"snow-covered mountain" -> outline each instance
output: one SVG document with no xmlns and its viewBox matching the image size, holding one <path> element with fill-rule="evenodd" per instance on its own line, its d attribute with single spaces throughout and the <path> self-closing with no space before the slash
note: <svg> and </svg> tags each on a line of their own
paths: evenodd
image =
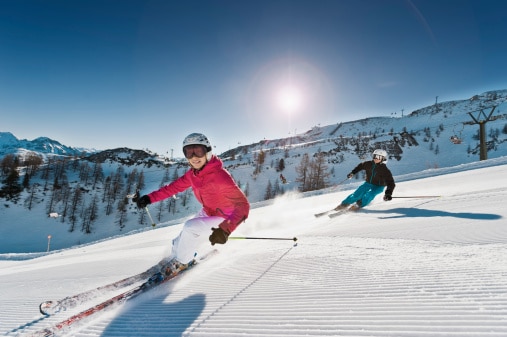
<svg viewBox="0 0 507 337">
<path fill-rule="evenodd" d="M 93 149 L 75 148 L 63 145 L 58 141 L 45 137 L 39 137 L 33 140 L 19 139 L 9 132 L 0 132 L 0 158 L 7 154 L 15 154 L 23 156 L 24 153 L 31 152 L 43 155 L 79 156 L 87 153 L 94 152 L 97 151 Z"/>
<path fill-rule="evenodd" d="M 256 143 L 234 148 L 220 155 L 226 167 L 245 192 L 254 207 L 271 203 L 265 200 L 268 188 L 273 196 L 300 189 L 296 169 L 305 154 L 312 158 L 317 154 L 324 156 L 329 170 L 328 188 L 304 193 L 308 195 L 321 194 L 348 188 L 359 180 L 344 181 L 345 176 L 361 161 L 368 159 L 375 148 L 385 148 L 389 154 L 388 165 L 397 181 L 404 176 L 430 169 L 453 167 L 479 161 L 479 125 L 474 123 L 474 118 L 480 121 L 491 119 L 485 124 L 488 158 L 499 158 L 507 155 L 507 128 L 506 111 L 507 89 L 480 94 L 463 100 L 438 103 L 398 117 L 376 117 L 324 126 L 316 126 L 306 132 L 290 138 L 264 139 Z M 50 170 L 45 179 L 40 175 L 30 179 L 31 190 L 24 190 L 17 202 L 4 201 L 0 213 L 3 220 L 0 226 L 0 253 L 15 253 L 44 251 L 45 236 L 51 234 L 54 248 L 66 248 L 70 241 L 75 245 L 94 241 L 143 228 L 147 223 L 147 216 L 131 204 L 126 205 L 127 216 L 120 221 L 115 213 L 106 216 L 105 206 L 99 205 L 98 217 L 93 224 L 91 233 L 85 234 L 80 229 L 69 232 L 70 226 L 67 219 L 62 217 L 49 217 L 48 204 L 57 189 L 51 188 L 54 183 Z M 180 159 L 170 160 L 145 151 L 122 148 L 96 152 L 81 159 L 72 158 L 72 165 L 67 161 L 68 168 L 64 183 L 82 193 L 82 209 L 88 207 L 94 198 L 102 200 L 108 178 L 127 176 L 135 171 L 144 175 L 144 186 L 141 192 L 146 193 L 158 188 L 186 170 L 186 161 Z M 182 195 L 172 202 L 174 207 L 170 208 L 168 202 L 150 206 L 151 213 L 160 227 L 181 222 L 181 219 L 196 212 L 200 208 L 192 196 Z M 11 133 L 0 133 L 1 147 L 13 151 L 20 142 Z M 99 182 L 88 179 L 93 166 L 99 164 L 103 177 Z M 58 142 L 51 141 L 52 146 L 39 146 L 40 153 L 55 153 Z M 1 240 L 19 240 L 14 246 L 16 251 L 6 251 Z M 56 214 L 61 214 L 63 205 L 57 202 L 51 204 Z M 134 186 L 125 183 L 123 195 L 133 192 Z M 21 229 L 27 234 L 21 239 L 14 234 Z M 281 173 L 288 182 L 283 185 L 279 179 Z M 264 161 L 259 164 L 259 156 L 262 152 Z M 31 209 L 27 211 L 27 202 L 30 198 Z M 283 170 L 279 165 L 283 158 Z M 37 147 L 32 144 L 32 151 Z"/>
</svg>

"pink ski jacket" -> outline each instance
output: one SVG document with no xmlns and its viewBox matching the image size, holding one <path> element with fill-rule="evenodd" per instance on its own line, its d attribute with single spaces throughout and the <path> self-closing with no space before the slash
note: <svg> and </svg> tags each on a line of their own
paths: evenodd
<svg viewBox="0 0 507 337">
<path fill-rule="evenodd" d="M 209 162 L 199 171 L 192 169 L 188 170 L 185 174 L 173 182 L 147 195 L 152 203 L 160 201 L 170 197 L 191 187 L 197 200 L 201 203 L 207 215 L 212 216 L 219 216 L 229 221 L 221 225 L 222 229 L 230 233 L 236 229 L 238 225 L 248 217 L 250 206 L 248 200 L 244 194 L 234 181 L 229 172 L 224 169 L 222 161 L 217 156 L 212 156 Z"/>
</svg>

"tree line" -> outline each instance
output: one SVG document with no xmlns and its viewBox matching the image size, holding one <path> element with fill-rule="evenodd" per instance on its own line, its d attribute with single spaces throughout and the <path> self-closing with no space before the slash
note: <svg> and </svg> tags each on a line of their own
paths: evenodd
<svg viewBox="0 0 507 337">
<path fill-rule="evenodd" d="M 45 161 L 42 156 L 35 154 L 29 154 L 23 157 L 9 154 L 0 159 L 0 176 L 2 184 L 0 188 L 0 197 L 15 203 L 23 202 L 24 207 L 31 211 L 37 204 L 43 204 L 47 215 L 56 216 L 60 222 L 69 224 L 69 232 L 80 230 L 85 233 L 92 233 L 99 216 L 114 216 L 114 222 L 120 230 L 124 228 L 128 220 L 130 202 L 127 196 L 145 187 L 145 179 L 144 172 L 134 168 L 127 172 L 124 165 L 118 164 L 115 170 L 106 175 L 101 163 L 88 161 L 70 157 L 47 157 Z M 187 191 L 177 198 L 172 198 L 158 204 L 156 217 L 160 221 L 165 213 L 176 213 L 179 205 L 186 206 L 190 195 Z M 164 185 L 178 178 L 178 168 L 176 167 L 171 175 L 168 165 L 160 185 Z M 134 209 L 138 214 L 137 222 L 145 225 L 147 221 L 145 212 L 138 212 Z M 25 200 L 20 200 L 24 189 L 27 193 L 23 194 Z"/>
<path fill-rule="evenodd" d="M 31 153 L 24 156 L 6 155 L 0 161 L 0 176 L 2 184 L 0 188 L 0 197 L 15 203 L 22 202 L 27 209 L 31 210 L 39 204 L 43 204 L 47 215 L 54 215 L 63 223 L 69 224 L 69 232 L 79 230 L 85 233 L 92 233 L 100 216 L 114 216 L 114 222 L 121 231 L 126 225 L 132 205 L 126 196 L 135 192 L 136 189 L 142 190 L 145 186 L 144 172 L 135 168 L 128 170 L 124 165 L 120 164 L 108 174 L 104 174 L 103 164 L 76 157 L 49 156 L 44 159 L 40 154 Z M 329 173 L 325 153 L 318 152 L 311 157 L 307 154 L 303 155 L 300 164 L 296 167 L 298 188 L 302 192 L 329 187 Z M 187 206 L 191 196 L 191 189 L 175 197 L 167 199 L 152 207 L 153 216 L 159 223 L 168 214 L 176 214 L 179 209 Z M 271 199 L 285 192 L 284 182 L 276 178 L 274 181 L 269 180 L 265 192 L 264 199 Z M 172 171 L 165 165 L 165 171 L 159 186 L 163 186 L 179 178 L 177 165 Z M 277 172 L 285 171 L 285 160 L 288 156 L 288 151 L 284 151 L 283 157 L 270 162 Z M 254 173 L 258 174 L 267 157 L 268 153 L 261 150 L 254 163 Z M 139 224 L 147 224 L 148 219 L 145 212 L 134 209 Z M 248 181 L 243 189 L 248 196 L 250 187 Z M 269 154 L 275 154 L 271 150 Z M 20 200 L 22 194 L 24 199 Z"/>
<path fill-rule="evenodd" d="M 329 169 L 327 155 L 320 150 L 311 157 L 308 153 L 303 154 L 302 158 L 298 166 L 295 167 L 297 176 L 296 181 L 298 184 L 298 190 L 304 192 L 326 188 L 330 186 L 329 179 L 333 171 Z M 285 159 L 289 157 L 289 153 L 288 149 L 284 149 L 284 153 L 282 158 L 276 160 L 272 160 L 270 166 L 275 168 L 277 173 L 280 172 L 279 179 L 275 178 L 274 182 L 268 180 L 264 195 L 264 200 L 275 198 L 278 195 L 286 193 L 283 185 L 288 183 L 282 173 L 285 169 Z M 268 153 L 261 149 L 258 153 L 254 154 L 254 167 L 253 178 L 259 175 L 266 160 Z M 275 154 L 275 150 L 271 149 L 270 154 Z"/>
</svg>

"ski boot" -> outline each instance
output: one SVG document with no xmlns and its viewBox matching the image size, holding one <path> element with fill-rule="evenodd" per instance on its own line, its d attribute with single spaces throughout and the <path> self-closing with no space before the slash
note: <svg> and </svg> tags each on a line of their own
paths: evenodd
<svg viewBox="0 0 507 337">
<path fill-rule="evenodd" d="M 357 211 L 362 207 L 362 203 L 361 200 L 358 200 L 356 203 L 349 208 L 349 211 Z"/>
<path fill-rule="evenodd" d="M 195 259 L 191 260 L 190 262 L 185 264 L 180 262 L 174 258 L 173 258 L 164 265 L 161 271 L 161 272 L 167 276 L 171 276 L 175 275 L 184 270 L 188 268 L 196 263 Z"/>
<path fill-rule="evenodd" d="M 334 209 L 335 211 L 339 211 L 347 209 L 350 206 L 347 204 L 341 204 L 339 205 L 335 208 Z"/>
</svg>

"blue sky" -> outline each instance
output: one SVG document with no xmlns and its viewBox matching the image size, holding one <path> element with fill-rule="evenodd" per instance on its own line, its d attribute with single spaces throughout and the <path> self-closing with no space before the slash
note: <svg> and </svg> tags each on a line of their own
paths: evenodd
<svg viewBox="0 0 507 337">
<path fill-rule="evenodd" d="M 326 125 L 375 116 L 399 116 L 436 102 L 463 99 L 490 90 L 507 89 L 507 1 L 418 0 L 203 1 L 135 0 L 115 1 L 76 0 L 68 1 L 0 0 L 0 131 L 9 131 L 22 140 L 46 136 L 70 146 L 103 149 L 122 147 L 151 150 L 163 154 L 181 155 L 181 142 L 188 133 L 201 132 L 208 136 L 219 154 L 235 146 L 304 132 L 317 125 Z"/>
</svg>

